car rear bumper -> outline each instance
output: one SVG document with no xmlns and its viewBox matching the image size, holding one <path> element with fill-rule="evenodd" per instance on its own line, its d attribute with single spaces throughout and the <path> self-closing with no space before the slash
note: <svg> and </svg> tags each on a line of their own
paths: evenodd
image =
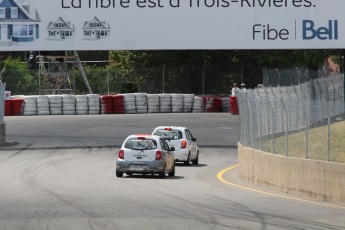
<svg viewBox="0 0 345 230">
<path fill-rule="evenodd" d="M 121 160 L 117 160 L 116 163 L 116 172 L 131 173 L 150 174 L 155 173 L 159 173 L 163 172 L 164 163 L 165 162 L 161 160 L 149 162 L 143 161 L 144 162 L 129 161 Z M 134 169 L 130 166 L 135 166 Z"/>
<path fill-rule="evenodd" d="M 181 149 L 177 151 L 174 151 L 173 154 L 176 162 L 187 161 L 188 157 L 188 149 Z"/>
</svg>

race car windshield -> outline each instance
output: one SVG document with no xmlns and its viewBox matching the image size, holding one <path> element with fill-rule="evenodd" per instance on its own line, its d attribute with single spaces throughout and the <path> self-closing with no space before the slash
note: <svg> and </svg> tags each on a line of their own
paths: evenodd
<svg viewBox="0 0 345 230">
<path fill-rule="evenodd" d="M 126 148 L 134 150 L 148 150 L 155 149 L 157 148 L 157 144 L 155 140 L 145 139 L 146 140 L 135 139 L 131 139 L 126 142 L 125 147 Z"/>
<path fill-rule="evenodd" d="M 156 135 L 163 137 L 166 140 L 175 140 L 182 139 L 182 132 L 177 130 L 171 130 L 159 129 L 161 130 L 158 130 L 153 134 Z"/>
</svg>

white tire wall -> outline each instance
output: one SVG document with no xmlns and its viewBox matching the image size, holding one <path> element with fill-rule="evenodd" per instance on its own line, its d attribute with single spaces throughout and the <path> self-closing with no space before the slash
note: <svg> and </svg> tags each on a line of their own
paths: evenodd
<svg viewBox="0 0 345 230">
<path fill-rule="evenodd" d="M 76 108 L 76 115 L 87 115 L 89 113 L 88 104 L 88 99 L 87 95 L 77 95 L 75 96 Z"/>
<path fill-rule="evenodd" d="M 135 95 L 136 94 L 125 94 L 123 95 L 124 97 L 124 113 L 127 114 L 136 114 Z"/>
<path fill-rule="evenodd" d="M 37 96 L 24 96 L 24 106 L 23 115 L 26 116 L 37 115 Z"/>
<path fill-rule="evenodd" d="M 45 95 L 41 95 L 37 96 L 37 115 L 50 115 L 50 108 L 49 101 L 49 97 Z"/>
<path fill-rule="evenodd" d="M 158 94 L 148 94 L 147 97 L 147 103 L 148 109 L 148 113 L 159 113 L 160 111 L 160 98 Z"/>
<path fill-rule="evenodd" d="M 76 110 L 75 105 L 76 107 L 75 95 L 65 94 L 63 95 L 62 96 L 62 111 L 63 115 L 74 115 L 76 114 Z"/>
<path fill-rule="evenodd" d="M 190 113 L 194 110 L 193 109 L 194 96 L 196 95 L 193 94 L 183 94 L 184 99 L 183 103 L 183 108 L 185 113 Z"/>
<path fill-rule="evenodd" d="M 143 114 L 148 113 L 147 100 L 147 94 L 145 93 L 135 93 L 135 99 L 136 113 L 139 114 Z"/>
<path fill-rule="evenodd" d="M 184 98 L 183 94 L 171 94 L 171 98 L 172 110 L 173 113 L 182 113 L 184 110 Z"/>
<path fill-rule="evenodd" d="M 62 96 L 60 95 L 48 95 L 49 100 L 50 114 L 53 115 L 62 115 Z"/>
<path fill-rule="evenodd" d="M 171 113 L 172 111 L 172 101 L 171 94 L 159 94 L 160 100 L 160 113 Z"/>
<path fill-rule="evenodd" d="M 205 99 L 202 97 L 196 96 L 194 97 L 193 108 L 193 113 L 201 113 L 205 112 Z"/>
<path fill-rule="evenodd" d="M 94 115 L 100 114 L 100 98 L 99 94 L 87 94 L 88 102 L 88 109 L 89 113 L 87 114 Z"/>
</svg>

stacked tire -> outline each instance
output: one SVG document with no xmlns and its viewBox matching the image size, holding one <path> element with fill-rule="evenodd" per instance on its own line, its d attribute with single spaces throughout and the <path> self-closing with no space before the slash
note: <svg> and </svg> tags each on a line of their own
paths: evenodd
<svg viewBox="0 0 345 230">
<path fill-rule="evenodd" d="M 40 95 L 38 96 L 37 97 L 37 115 L 50 115 L 49 98 L 48 96 L 44 95 Z"/>
<path fill-rule="evenodd" d="M 24 108 L 23 115 L 26 116 L 37 115 L 37 97 L 35 96 L 24 96 Z"/>
<path fill-rule="evenodd" d="M 123 114 L 125 113 L 124 104 L 124 96 L 122 95 L 117 95 L 113 96 L 113 103 L 114 113 L 117 114 Z"/>
<path fill-rule="evenodd" d="M 76 115 L 87 115 L 89 114 L 88 103 L 88 99 L 87 95 L 77 95 L 75 96 L 76 108 Z"/>
<path fill-rule="evenodd" d="M 221 112 L 230 112 L 230 98 L 228 97 L 223 97 L 225 98 L 220 98 L 220 99 L 222 102 L 222 107 Z"/>
<path fill-rule="evenodd" d="M 171 101 L 172 99 L 170 94 L 159 94 L 160 102 L 160 113 L 171 113 L 172 111 L 172 101 Z"/>
<path fill-rule="evenodd" d="M 160 98 L 158 94 L 148 94 L 147 97 L 148 113 L 159 113 L 160 111 Z"/>
<path fill-rule="evenodd" d="M 139 114 L 144 114 L 148 112 L 147 101 L 147 94 L 145 93 L 135 93 L 135 99 L 136 113 Z"/>
<path fill-rule="evenodd" d="M 12 115 L 14 116 L 18 116 L 23 115 L 24 103 L 24 99 L 20 98 L 14 98 L 16 99 L 11 99 L 12 105 Z"/>
<path fill-rule="evenodd" d="M 172 110 L 173 113 L 182 113 L 184 110 L 184 98 L 183 94 L 171 94 L 171 98 Z"/>
<path fill-rule="evenodd" d="M 100 114 L 100 103 L 99 94 L 87 94 L 88 104 L 88 110 L 90 115 L 95 115 Z"/>
<path fill-rule="evenodd" d="M 62 96 L 60 95 L 48 95 L 49 100 L 50 114 L 53 115 L 61 115 L 63 114 L 62 109 Z"/>
<path fill-rule="evenodd" d="M 191 113 L 193 110 L 194 94 L 183 94 L 184 99 L 183 104 L 183 108 L 185 113 Z"/>
<path fill-rule="evenodd" d="M 76 107 L 75 95 L 65 94 L 63 95 L 62 96 L 62 111 L 63 115 L 75 115 L 76 113 Z"/>
<path fill-rule="evenodd" d="M 239 113 L 238 107 L 237 100 L 236 96 L 231 96 L 230 99 L 230 110 L 231 114 L 236 115 L 240 114 Z"/>
<path fill-rule="evenodd" d="M 12 100 L 5 100 L 5 110 L 4 115 L 7 116 L 11 116 L 13 115 L 12 110 Z"/>
<path fill-rule="evenodd" d="M 206 97 L 205 100 L 206 98 L 205 107 L 205 112 L 219 112 L 221 111 L 222 103 L 221 105 L 222 101 L 219 98 L 215 97 Z"/>
<path fill-rule="evenodd" d="M 136 112 L 135 98 L 135 94 L 126 94 L 122 95 L 124 96 L 124 112 L 127 114 L 135 114 Z"/>
<path fill-rule="evenodd" d="M 100 96 L 100 100 L 101 114 L 113 114 L 114 112 L 114 103 L 113 101 L 114 97 L 110 95 L 105 95 L 107 96 Z"/>
<path fill-rule="evenodd" d="M 203 97 L 196 96 L 194 97 L 193 108 L 193 113 L 201 113 L 205 112 L 205 98 Z"/>
</svg>

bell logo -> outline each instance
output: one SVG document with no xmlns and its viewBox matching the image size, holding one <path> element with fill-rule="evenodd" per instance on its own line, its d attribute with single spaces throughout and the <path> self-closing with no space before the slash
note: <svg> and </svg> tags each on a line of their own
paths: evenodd
<svg viewBox="0 0 345 230">
<path fill-rule="evenodd" d="M 324 26 L 318 27 L 315 25 L 314 21 L 310 20 L 303 20 L 302 23 L 303 36 L 303 40 L 311 40 L 315 39 L 324 40 L 338 40 L 338 20 L 328 20 L 328 25 Z"/>
</svg>

